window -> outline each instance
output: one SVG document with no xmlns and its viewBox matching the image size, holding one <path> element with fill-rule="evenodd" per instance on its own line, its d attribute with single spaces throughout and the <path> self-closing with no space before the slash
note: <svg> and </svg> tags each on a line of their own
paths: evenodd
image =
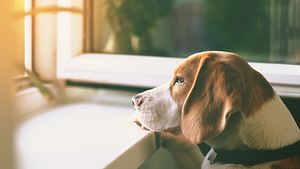
<svg viewBox="0 0 300 169">
<path fill-rule="evenodd" d="M 73 55 L 81 53 L 83 50 L 83 20 L 84 14 L 83 7 L 84 9 L 83 0 L 25 0 L 25 59 L 26 57 L 25 64 L 26 68 L 35 71 L 43 80 L 54 80 L 56 77 L 56 58 L 62 55 Z"/>
<path fill-rule="evenodd" d="M 154 87 L 168 80 L 173 70 L 182 59 L 193 53 L 208 50 L 223 50 L 236 52 L 249 61 L 252 66 L 259 71 L 279 90 L 283 93 L 292 93 L 297 89 L 299 95 L 300 78 L 299 53 L 300 49 L 298 24 L 299 2 L 295 1 L 256 0 L 252 1 L 242 1 L 234 0 L 225 3 L 214 0 L 167 0 L 163 2 L 156 0 L 78 0 L 74 1 L 68 0 L 32 0 L 32 19 L 33 69 L 46 80 L 60 79 L 73 81 L 144 87 Z"/>
<path fill-rule="evenodd" d="M 83 0 L 34 0 L 14 0 L 13 4 L 15 19 L 13 20 L 14 42 L 15 50 L 13 60 L 15 66 L 16 64 L 14 83 L 15 81 L 14 89 L 17 91 L 32 85 L 31 76 L 24 69 L 34 72 L 38 76 L 46 82 L 56 80 L 56 59 L 58 55 L 81 53 L 83 49 L 83 21 L 84 13 L 83 9 L 84 7 Z"/>
<path fill-rule="evenodd" d="M 173 57 L 185 57 L 196 52 L 208 50 L 221 50 L 232 51 L 238 53 L 249 61 L 296 64 L 300 64 L 300 31 L 298 26 L 300 18 L 298 14 L 300 10 L 298 1 L 255 0 L 249 1 L 233 0 L 229 1 L 207 0 L 168 0 L 162 1 L 156 0 L 152 1 L 144 0 L 126 0 L 122 1 L 116 0 L 102 0 L 98 1 L 94 1 L 93 9 L 93 52 L 145 55 Z"/>
</svg>

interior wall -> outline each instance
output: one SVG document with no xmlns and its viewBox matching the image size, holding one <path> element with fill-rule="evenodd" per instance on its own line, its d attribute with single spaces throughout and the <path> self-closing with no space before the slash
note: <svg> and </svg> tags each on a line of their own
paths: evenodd
<svg viewBox="0 0 300 169">
<path fill-rule="evenodd" d="M 10 79 L 13 73 L 12 64 L 12 58 L 18 56 L 18 52 L 23 48 L 19 48 L 19 43 L 17 43 L 18 39 L 14 39 L 18 36 L 17 35 L 13 26 L 13 17 L 15 13 L 14 4 L 15 1 L 1 1 L 0 9 L 1 13 L 0 18 L 0 75 L 0 169 L 14 169 L 13 160 L 13 131 L 12 133 L 13 127 L 13 114 L 11 110 L 10 101 L 11 92 L 10 87 Z"/>
</svg>

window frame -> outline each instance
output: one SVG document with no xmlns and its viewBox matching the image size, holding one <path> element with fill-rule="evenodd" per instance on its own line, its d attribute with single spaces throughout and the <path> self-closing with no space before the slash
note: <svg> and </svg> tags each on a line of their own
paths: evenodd
<svg viewBox="0 0 300 169">
<path fill-rule="evenodd" d="M 82 7 L 75 7 L 71 6 L 72 0 L 67 2 L 63 0 L 51 0 L 43 1 L 43 3 L 48 3 L 52 5 L 37 6 L 37 0 L 24 0 L 24 12 L 19 14 L 24 21 L 24 65 L 25 69 L 34 73 L 47 83 L 56 79 L 56 67 L 57 41 L 56 37 L 57 32 L 56 28 L 57 22 L 57 18 L 60 13 L 64 13 L 79 14 L 84 17 L 84 4 L 82 0 Z M 52 18 L 53 25 L 54 29 L 50 29 L 46 33 L 40 28 L 42 24 L 37 23 L 37 17 L 42 14 L 53 14 Z M 19 76 L 14 78 L 14 81 L 17 82 L 16 85 L 22 85 L 27 86 L 23 84 L 18 84 L 27 79 L 27 73 L 24 73 L 24 76 Z M 36 42 L 39 41 L 45 41 L 43 40 L 48 39 L 48 43 L 50 47 L 46 47 Z M 51 38 L 49 39 L 46 34 L 50 34 Z M 46 51 L 45 53 L 41 54 L 40 50 L 41 51 Z"/>
<path fill-rule="evenodd" d="M 48 49 L 40 45 L 38 47 L 36 41 L 40 39 L 37 38 L 45 39 L 47 35 L 41 31 L 37 31 L 37 27 L 41 25 L 36 23 L 37 15 L 49 13 L 50 14 L 54 14 L 54 16 L 55 27 L 57 23 L 56 19 L 58 14 L 62 12 L 66 12 L 78 14 L 82 14 L 84 19 L 84 3 L 82 3 L 82 9 L 75 7 L 69 6 L 68 2 L 65 5 L 64 0 L 48 0 L 43 2 L 50 3 L 54 4 L 40 7 L 37 7 L 37 0 L 24 0 L 23 11 L 18 11 L 20 12 L 16 15 L 24 21 L 24 26 L 23 30 L 24 32 L 23 36 L 24 56 L 24 62 L 19 66 L 24 66 L 25 70 L 35 73 L 39 77 L 45 82 L 50 82 L 57 79 L 56 76 L 56 39 L 56 30 L 54 29 L 49 32 L 53 37 L 49 39 L 49 43 L 53 46 L 48 54 L 39 55 L 36 49 L 43 50 Z M 14 91 L 17 92 L 28 88 L 33 86 L 30 79 L 26 71 L 21 75 L 16 76 L 12 79 L 14 86 Z M 70 0 L 69 3 L 73 3 Z"/>
<path fill-rule="evenodd" d="M 181 58 L 170 58 L 133 55 L 102 54 L 96 53 L 85 53 L 74 57 L 70 56 L 63 59 L 58 59 L 58 62 L 63 62 L 58 66 L 57 77 L 60 79 L 78 82 L 95 83 L 118 86 L 118 85 L 125 86 L 148 88 L 152 88 L 170 80 L 173 72 L 177 65 L 185 59 Z M 250 66 L 262 74 L 271 84 L 274 88 L 281 96 L 292 97 L 300 97 L 300 72 L 300 66 L 296 65 L 265 63 L 261 63 L 249 62 Z"/>
</svg>

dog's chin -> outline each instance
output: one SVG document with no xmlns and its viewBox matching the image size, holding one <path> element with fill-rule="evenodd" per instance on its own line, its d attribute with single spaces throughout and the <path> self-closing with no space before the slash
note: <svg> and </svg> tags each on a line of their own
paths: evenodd
<svg viewBox="0 0 300 169">
<path fill-rule="evenodd" d="M 163 129 L 159 129 L 152 127 L 148 127 L 150 126 L 146 125 L 142 122 L 136 119 L 135 121 L 134 119 L 134 123 L 140 128 L 144 130 L 146 130 L 156 132 L 167 132 L 175 134 L 180 133 L 181 129 L 180 126 L 176 127 L 169 128 Z"/>
<path fill-rule="evenodd" d="M 136 119 L 135 121 L 134 119 L 134 123 L 140 128 L 144 130 L 150 130 L 150 129 L 144 126 L 141 122 Z"/>
</svg>

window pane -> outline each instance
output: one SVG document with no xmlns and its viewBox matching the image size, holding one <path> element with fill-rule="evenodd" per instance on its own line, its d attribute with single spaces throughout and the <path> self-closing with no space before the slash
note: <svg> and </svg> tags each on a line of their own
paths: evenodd
<svg viewBox="0 0 300 169">
<path fill-rule="evenodd" d="M 185 57 L 193 53 L 208 50 L 223 50 L 236 52 L 250 61 L 290 63 L 296 64 L 300 64 L 300 1 L 294 0 L 286 0 L 282 1 L 274 0 L 232 0 L 228 1 L 208 0 L 120 0 L 97 0 L 93 2 L 92 27 L 93 31 L 91 39 L 94 52 L 147 55 L 173 57 Z"/>
<path fill-rule="evenodd" d="M 47 7 L 56 5 L 56 0 L 34 0 L 33 2 L 35 7 L 38 8 L 43 7 Z"/>
<path fill-rule="evenodd" d="M 72 4 L 72 7 L 82 8 L 83 6 L 84 1 L 83 3 L 83 1 L 85 0 L 71 0 Z"/>
<path fill-rule="evenodd" d="M 83 27 L 84 29 L 83 22 L 83 15 L 81 14 L 72 13 L 68 12 L 59 12 L 57 15 L 57 49 L 57 57 L 61 57 L 59 58 L 65 57 L 74 56 L 79 54 L 83 52 L 83 33 L 84 35 Z"/>
<path fill-rule="evenodd" d="M 72 56 L 77 55 L 83 52 L 83 34 L 84 32 L 83 27 L 84 29 L 83 22 L 83 15 L 81 14 L 72 14 L 71 17 L 71 29 L 70 27 L 71 33 L 71 48 L 72 53 L 71 54 Z"/>
<path fill-rule="evenodd" d="M 69 7 L 82 8 L 83 6 L 83 0 L 55 0 L 57 1 L 57 5 L 61 7 Z"/>
<path fill-rule="evenodd" d="M 52 59 L 55 54 L 55 47 L 56 43 L 55 40 L 56 19 L 55 14 L 51 13 L 39 13 L 39 14 L 35 16 L 35 20 L 34 41 L 34 70 L 38 72 L 40 73 L 38 74 L 48 75 L 46 76 L 51 78 L 54 67 L 53 59 Z"/>
</svg>

